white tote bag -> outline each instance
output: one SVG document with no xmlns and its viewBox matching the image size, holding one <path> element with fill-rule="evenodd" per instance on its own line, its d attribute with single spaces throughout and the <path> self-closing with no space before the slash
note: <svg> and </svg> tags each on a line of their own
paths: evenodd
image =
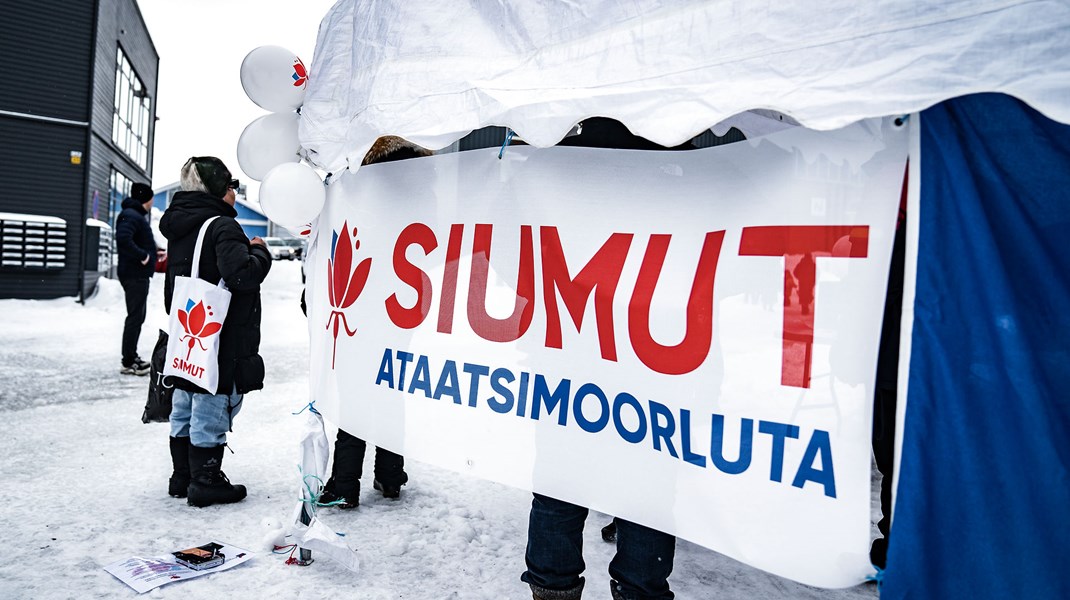
<svg viewBox="0 0 1070 600">
<path fill-rule="evenodd" d="M 221 330 L 229 308 L 231 294 L 222 279 L 216 285 L 199 278 L 199 266 L 203 241 L 209 226 L 217 217 L 213 217 L 202 225 L 196 242 L 190 276 L 175 276 L 169 321 L 169 337 L 164 375 L 182 378 L 213 394 L 217 392 L 219 377 L 219 365 L 218 356 Z"/>
</svg>

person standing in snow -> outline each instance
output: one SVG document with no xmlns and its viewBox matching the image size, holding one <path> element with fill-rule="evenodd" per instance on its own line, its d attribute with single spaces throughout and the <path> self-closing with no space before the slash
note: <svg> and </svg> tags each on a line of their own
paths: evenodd
<svg viewBox="0 0 1070 600">
<path fill-rule="evenodd" d="M 337 503 L 337 507 L 345 509 L 359 506 L 360 481 L 366 449 L 365 441 L 339 429 L 336 437 L 331 475 L 320 498 L 321 503 Z M 375 452 L 373 488 L 381 493 L 385 498 L 396 499 L 400 497 L 401 487 L 407 483 L 408 477 L 404 470 L 404 456 L 376 446 Z M 397 136 L 384 136 L 377 139 L 362 161 L 363 165 L 429 156 L 431 152 Z M 305 309 L 303 293 L 301 309 Z"/>
<path fill-rule="evenodd" d="M 520 579 L 529 585 L 534 600 L 580 600 L 584 586 L 583 531 L 589 508 L 539 493 L 533 493 L 525 556 L 526 569 Z M 611 597 L 615 600 L 671 600 L 675 597 L 667 581 L 673 569 L 676 538 L 672 535 L 617 517 L 603 531 L 603 539 L 616 541 L 616 552 L 609 565 Z M 620 122 L 605 118 L 591 118 L 583 122 L 578 135 L 565 138 L 558 145 L 566 146 L 648 150 L 663 150 L 668 149 L 633 134 Z M 692 146 L 684 145 L 670 149 L 683 150 Z"/>
<path fill-rule="evenodd" d="M 886 568 L 888 546 L 890 537 L 892 486 L 894 470 L 900 335 L 905 274 L 906 184 L 904 184 L 891 257 L 883 320 L 879 344 L 874 402 L 872 448 L 876 465 L 882 476 L 880 491 L 881 517 L 877 525 L 880 536 L 872 541 L 870 552 L 871 563 L 882 570 Z"/>
<path fill-rule="evenodd" d="M 231 484 L 221 468 L 227 433 L 241 407 L 244 394 L 263 388 L 265 368 L 259 353 L 261 311 L 260 286 L 268 274 L 273 260 L 265 243 L 259 236 L 249 240 L 236 220 L 235 194 L 238 184 L 222 161 L 214 157 L 193 157 L 181 168 L 181 191 L 176 193 L 160 221 L 160 230 L 170 243 L 165 288 L 165 307 L 170 315 L 175 276 L 190 276 L 196 241 L 200 228 L 210 218 L 219 217 L 209 225 L 204 239 L 199 268 L 201 278 L 214 283 L 223 279 L 232 295 L 229 309 L 220 332 L 218 394 L 212 394 L 178 377 L 170 377 L 175 387 L 171 415 L 170 448 L 173 470 L 169 483 L 170 496 L 187 498 L 188 504 L 199 507 L 240 501 L 246 497 L 246 486 Z"/>
<path fill-rule="evenodd" d="M 153 189 L 144 183 L 133 183 L 131 190 L 131 195 L 122 202 L 122 210 L 116 219 L 115 237 L 118 254 L 117 275 L 124 291 L 127 314 L 124 324 L 121 346 L 121 374 L 145 376 L 149 373 L 150 365 L 139 357 L 137 347 L 142 327 L 146 317 L 146 306 L 150 280 L 155 270 L 158 252 L 149 223 L 149 216 L 153 201 Z"/>
</svg>

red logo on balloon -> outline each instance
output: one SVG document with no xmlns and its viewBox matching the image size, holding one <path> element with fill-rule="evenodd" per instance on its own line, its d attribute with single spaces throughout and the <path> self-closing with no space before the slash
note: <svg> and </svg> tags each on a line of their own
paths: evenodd
<svg viewBox="0 0 1070 600">
<path fill-rule="evenodd" d="M 356 239 L 357 229 L 353 228 L 352 238 L 349 233 L 348 222 L 344 221 L 340 233 L 333 231 L 331 254 L 328 260 L 328 293 L 330 304 L 334 308 L 329 317 L 327 325 L 328 330 L 333 326 L 332 370 L 334 368 L 338 334 L 340 325 L 351 338 L 356 332 L 356 328 L 350 329 L 343 310 L 351 306 L 363 290 L 370 272 L 371 258 L 366 258 L 351 270 L 354 251 L 360 248 L 360 242 Z"/>
<path fill-rule="evenodd" d="M 300 87 L 305 85 L 307 81 L 307 73 L 302 61 L 297 57 L 295 57 L 293 67 L 294 72 L 291 76 L 294 81 L 293 86 L 296 87 Z"/>
</svg>

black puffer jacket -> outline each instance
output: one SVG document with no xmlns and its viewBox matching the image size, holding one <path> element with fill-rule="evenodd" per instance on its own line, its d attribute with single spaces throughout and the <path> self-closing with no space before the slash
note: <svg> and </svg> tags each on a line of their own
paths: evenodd
<svg viewBox="0 0 1070 600">
<path fill-rule="evenodd" d="M 118 254 L 117 274 L 120 279 L 148 279 L 154 274 L 157 249 L 143 204 L 134 198 L 126 198 L 121 205 L 123 209 L 116 220 L 115 237 Z M 146 257 L 150 258 L 146 264 L 142 264 Z"/>
<path fill-rule="evenodd" d="M 215 283 L 222 277 L 232 294 L 229 310 L 221 332 L 219 353 L 220 367 L 218 393 L 229 393 L 233 386 L 242 394 L 262 388 L 265 373 L 263 361 L 259 354 L 261 312 L 260 285 L 267 275 L 272 263 L 270 254 L 266 247 L 251 244 L 241 227 L 234 218 L 237 214 L 234 208 L 218 198 L 202 192 L 180 192 L 175 195 L 160 221 L 160 230 L 169 241 L 165 293 L 165 308 L 170 313 L 175 276 L 190 276 L 196 238 L 202 224 L 211 217 L 221 216 L 209 226 L 202 249 L 200 265 L 200 278 Z M 178 388 L 200 393 L 207 393 L 193 384 L 177 378 L 172 378 Z"/>
</svg>

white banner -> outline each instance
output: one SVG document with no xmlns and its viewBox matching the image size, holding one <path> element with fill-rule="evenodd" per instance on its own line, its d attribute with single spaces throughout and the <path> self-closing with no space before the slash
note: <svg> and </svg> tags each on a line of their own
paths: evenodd
<svg viewBox="0 0 1070 600">
<path fill-rule="evenodd" d="M 306 260 L 313 398 L 326 417 L 353 434 L 413 459 L 546 494 L 672 533 L 764 570 L 814 586 L 843 587 L 861 582 L 869 572 L 871 419 L 873 382 L 889 259 L 907 155 L 907 129 L 876 119 L 828 133 L 796 128 L 751 141 L 684 153 L 511 146 L 500 161 L 494 149 L 367 166 L 333 181 Z"/>
</svg>

